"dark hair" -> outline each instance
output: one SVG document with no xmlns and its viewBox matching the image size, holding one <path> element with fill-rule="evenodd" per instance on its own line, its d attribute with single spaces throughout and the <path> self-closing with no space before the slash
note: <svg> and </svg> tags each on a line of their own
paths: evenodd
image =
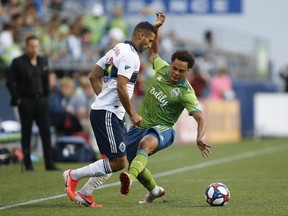
<svg viewBox="0 0 288 216">
<path fill-rule="evenodd" d="M 148 32 L 146 31 L 153 32 L 155 35 L 157 32 L 157 30 L 153 25 L 146 21 L 147 22 L 141 22 L 136 25 L 134 29 L 133 34 L 138 31 L 143 31 Z"/>
<path fill-rule="evenodd" d="M 39 40 L 39 38 L 35 35 L 29 35 L 28 38 L 27 36 L 25 40 L 26 44 L 31 40 Z"/>
<path fill-rule="evenodd" d="M 175 52 L 174 52 L 171 58 L 172 63 L 175 59 L 177 59 L 181 61 L 187 62 L 188 63 L 188 67 L 189 69 L 193 67 L 195 60 L 195 59 L 191 53 L 186 50 L 179 50 Z"/>
</svg>

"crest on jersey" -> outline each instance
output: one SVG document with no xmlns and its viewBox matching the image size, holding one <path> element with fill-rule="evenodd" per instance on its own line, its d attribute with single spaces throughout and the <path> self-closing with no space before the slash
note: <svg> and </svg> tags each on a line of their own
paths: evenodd
<svg viewBox="0 0 288 216">
<path fill-rule="evenodd" d="M 118 147 L 121 152 L 125 152 L 126 148 L 126 146 L 124 142 L 121 142 L 119 146 L 120 147 Z"/>
<path fill-rule="evenodd" d="M 179 88 L 175 88 L 171 90 L 171 96 L 174 97 L 178 96 L 180 92 L 180 89 Z"/>
</svg>

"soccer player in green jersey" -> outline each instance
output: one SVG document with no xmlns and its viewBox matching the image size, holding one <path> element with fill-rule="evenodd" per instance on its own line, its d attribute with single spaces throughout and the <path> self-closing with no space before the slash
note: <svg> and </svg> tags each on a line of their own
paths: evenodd
<svg viewBox="0 0 288 216">
<path fill-rule="evenodd" d="M 121 188 L 121 193 L 127 195 L 133 180 L 137 179 L 149 192 L 141 199 L 139 203 L 151 203 L 154 199 L 165 195 L 165 190 L 161 187 L 157 186 L 150 172 L 146 167 L 148 156 L 168 147 L 173 143 L 175 136 L 175 132 L 173 126 L 185 108 L 188 112 L 197 122 L 198 126 L 196 143 L 203 156 L 207 157 L 211 154 L 210 149 L 212 147 L 204 142 L 203 138 L 206 128 L 204 118 L 195 93 L 193 89 L 186 78 L 186 76 L 194 64 L 194 57 L 186 50 L 176 51 L 172 56 L 170 65 L 161 58 L 158 53 L 158 39 L 157 34 L 151 48 L 149 50 L 149 59 L 155 70 L 156 74 L 146 94 L 140 107 L 139 114 L 143 119 L 142 126 L 132 126 L 128 132 L 127 136 L 126 145 L 127 156 L 129 163 L 129 167 L 128 172 L 123 172 L 120 174 Z"/>
</svg>

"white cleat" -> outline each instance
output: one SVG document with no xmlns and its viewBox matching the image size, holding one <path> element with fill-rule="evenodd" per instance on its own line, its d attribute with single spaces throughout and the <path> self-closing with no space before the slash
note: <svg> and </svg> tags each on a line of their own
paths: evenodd
<svg viewBox="0 0 288 216">
<path fill-rule="evenodd" d="M 151 203 L 155 200 L 153 199 L 159 198 L 165 195 L 165 191 L 164 188 L 160 187 L 159 186 L 160 190 L 159 192 L 156 196 L 149 192 L 139 201 L 139 204 L 141 204 Z"/>
</svg>

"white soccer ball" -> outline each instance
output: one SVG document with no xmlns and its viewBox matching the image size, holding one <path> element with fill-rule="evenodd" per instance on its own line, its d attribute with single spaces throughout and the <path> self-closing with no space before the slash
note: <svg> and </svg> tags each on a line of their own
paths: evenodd
<svg viewBox="0 0 288 216">
<path fill-rule="evenodd" d="M 218 182 L 215 183 L 213 183 L 208 186 L 205 191 L 205 198 L 207 203 L 212 206 L 222 206 L 226 204 L 229 200 L 230 198 L 230 194 L 229 190 L 225 184 Z"/>
</svg>

